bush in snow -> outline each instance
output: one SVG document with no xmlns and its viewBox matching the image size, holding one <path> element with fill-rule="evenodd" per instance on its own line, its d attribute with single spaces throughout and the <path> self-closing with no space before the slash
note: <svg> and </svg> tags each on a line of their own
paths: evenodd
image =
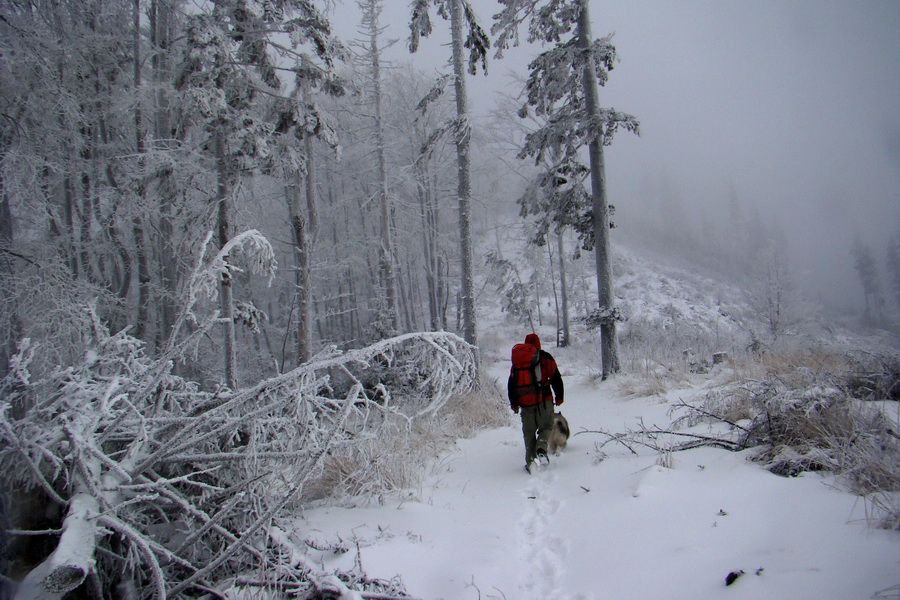
<svg viewBox="0 0 900 600">
<path fill-rule="evenodd" d="M 766 377 L 737 381 L 709 393 L 700 406 L 678 405 L 687 412 L 674 422 L 674 426 L 692 426 L 704 421 L 729 424 L 730 430 L 715 439 L 733 444 L 732 449 L 757 448 L 754 458 L 775 474 L 793 476 L 805 471 L 830 471 L 841 477 L 850 490 L 868 499 L 882 525 L 892 529 L 900 529 L 900 508 L 895 501 L 900 490 L 900 440 L 896 418 L 891 418 L 888 392 L 884 387 L 859 385 L 860 380 L 872 382 L 896 381 L 896 365 L 887 373 L 882 370 L 887 365 L 895 365 L 897 360 L 881 358 L 864 364 L 847 360 L 847 370 L 823 370 L 800 366 L 791 371 L 770 372 Z M 839 360 L 835 358 L 829 363 L 835 365 Z"/>
<path fill-rule="evenodd" d="M 735 371 L 736 364 L 731 364 L 731 380 L 720 382 L 698 402 L 679 401 L 670 410 L 675 417 L 670 427 L 641 427 L 621 433 L 592 431 L 609 437 L 607 441 L 596 445 L 599 460 L 603 459 L 602 447 L 613 442 L 623 445 L 636 454 L 633 446 L 644 446 L 661 453 L 660 462 L 671 462 L 671 453 L 706 446 L 735 451 L 754 449 L 750 457 L 778 475 L 795 476 L 806 471 L 826 471 L 834 473 L 851 491 L 865 498 L 873 521 L 886 528 L 900 530 L 900 411 L 896 402 L 897 356 L 853 358 L 816 351 L 763 356 Z M 709 431 L 696 429 L 705 423 Z"/>
</svg>

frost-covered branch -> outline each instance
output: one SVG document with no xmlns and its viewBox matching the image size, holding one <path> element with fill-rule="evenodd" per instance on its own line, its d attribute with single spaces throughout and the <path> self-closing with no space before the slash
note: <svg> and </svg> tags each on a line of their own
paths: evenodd
<svg viewBox="0 0 900 600">
<path fill-rule="evenodd" d="M 346 353 L 332 348 L 298 368 L 243 390 L 208 392 L 172 373 L 174 358 L 188 346 L 172 345 L 161 360 L 147 357 L 140 342 L 124 333 L 109 334 L 90 307 L 82 361 L 36 378 L 28 372 L 28 346 L 16 358 L 16 369 L 0 383 L 0 469 L 11 475 L 6 485 L 32 491 L 45 502 L 67 506 L 56 551 L 28 576 L 22 597 L 57 597 L 93 576 L 101 586 L 132 585 L 160 598 L 204 590 L 222 589 L 223 582 L 249 572 L 278 573 L 279 557 L 266 549 L 264 529 L 274 518 L 298 505 L 309 483 L 321 475 L 325 458 L 334 450 L 360 444 L 440 410 L 451 397 L 471 390 L 475 375 L 475 349 L 451 333 L 406 334 Z M 305 581 L 302 569 L 286 573 L 284 581 Z"/>
</svg>

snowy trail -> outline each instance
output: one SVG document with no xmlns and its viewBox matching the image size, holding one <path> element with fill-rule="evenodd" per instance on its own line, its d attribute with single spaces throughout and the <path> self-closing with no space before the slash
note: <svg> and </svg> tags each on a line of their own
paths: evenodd
<svg viewBox="0 0 900 600">
<path fill-rule="evenodd" d="M 517 541 L 522 569 L 517 597 L 527 600 L 540 600 L 548 598 L 563 599 L 567 597 L 562 586 L 565 579 L 565 564 L 568 548 L 566 541 L 556 534 L 553 519 L 562 502 L 553 493 L 554 476 L 550 467 L 544 469 L 536 468 L 536 473 L 531 477 L 532 481 L 525 489 L 523 497 L 525 507 L 522 518 L 518 524 Z"/>
<path fill-rule="evenodd" d="M 438 461 L 439 469 L 424 482 L 414 498 L 387 500 L 384 505 L 352 508 L 324 507 L 306 511 L 297 527 L 307 535 L 355 542 L 359 549 L 340 556 L 315 557 L 326 567 L 350 569 L 358 558 L 369 577 L 401 576 L 410 594 L 423 600 L 585 600 L 661 598 L 668 600 L 758 600 L 866 600 L 900 582 L 900 533 L 869 529 L 863 520 L 865 507 L 858 499 L 837 489 L 829 478 L 811 474 L 789 480 L 770 474 L 743 455 L 705 448 L 676 454 L 667 469 L 657 464 L 658 455 L 648 451 L 636 456 L 623 447 L 608 443 L 600 453 L 594 446 L 606 438 L 589 432 L 572 436 L 567 449 L 546 468 L 529 476 L 522 468 L 524 453 L 520 427 L 516 424 L 457 441 L 456 448 Z M 621 398 L 614 384 L 571 373 L 566 376 L 566 402 L 561 408 L 575 433 L 585 430 L 624 431 L 642 418 L 647 425 L 668 423 L 669 402 L 659 398 Z M 748 574 L 726 588 L 725 575 L 740 568 Z M 495 377 L 507 368 L 503 364 L 489 366 Z M 671 399 L 690 395 L 692 390 L 680 390 Z"/>
</svg>

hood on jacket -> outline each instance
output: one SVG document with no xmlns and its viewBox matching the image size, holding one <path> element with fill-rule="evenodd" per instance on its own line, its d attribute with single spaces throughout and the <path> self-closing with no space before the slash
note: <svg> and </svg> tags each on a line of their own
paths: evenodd
<svg viewBox="0 0 900 600">
<path fill-rule="evenodd" d="M 535 346 L 539 350 L 541 350 L 541 342 L 539 337 L 536 333 L 532 333 L 525 336 L 525 343 L 531 344 Z"/>
</svg>

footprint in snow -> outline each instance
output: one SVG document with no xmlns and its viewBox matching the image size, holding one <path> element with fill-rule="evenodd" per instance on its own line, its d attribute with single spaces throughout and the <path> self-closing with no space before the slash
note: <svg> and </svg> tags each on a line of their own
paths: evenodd
<svg viewBox="0 0 900 600">
<path fill-rule="evenodd" d="M 537 475 L 523 492 L 523 514 L 518 524 L 517 538 L 518 536 L 519 561 L 522 571 L 517 597 L 526 600 L 543 600 L 550 598 L 561 600 L 575 600 L 563 590 L 565 578 L 565 564 L 569 549 L 565 539 L 555 534 L 552 524 L 553 516 L 562 505 L 561 501 L 553 495 L 556 478 L 552 474 L 545 472 Z M 587 600 L 580 595 L 577 600 Z"/>
</svg>

